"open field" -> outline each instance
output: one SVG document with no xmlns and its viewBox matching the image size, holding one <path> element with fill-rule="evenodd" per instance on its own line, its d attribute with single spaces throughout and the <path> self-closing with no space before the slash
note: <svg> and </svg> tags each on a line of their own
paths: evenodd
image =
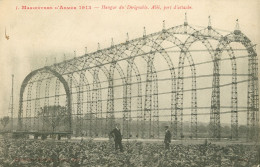
<svg viewBox="0 0 260 167">
<path fill-rule="evenodd" d="M 131 167 L 138 166 L 177 167 L 215 167 L 219 166 L 228 167 L 250 167 L 260 165 L 260 146 L 253 143 L 246 143 L 242 141 L 219 141 L 217 142 L 201 140 L 172 140 L 170 150 L 165 150 L 162 140 L 123 140 L 124 152 L 114 151 L 114 142 L 106 138 L 89 139 L 85 138 L 73 138 L 69 140 L 65 139 L 59 140 L 54 140 L 49 138 L 46 140 L 20 139 L 14 140 L 12 139 L 2 138 L 0 145 L 0 166 L 10 166 L 25 167 L 29 166 L 38 167 L 75 167 L 104 166 L 127 166 Z"/>
</svg>

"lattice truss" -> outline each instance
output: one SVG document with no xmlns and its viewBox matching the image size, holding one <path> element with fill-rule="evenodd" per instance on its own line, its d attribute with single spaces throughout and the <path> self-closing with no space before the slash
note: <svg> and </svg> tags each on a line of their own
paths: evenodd
<svg viewBox="0 0 260 167">
<path fill-rule="evenodd" d="M 170 125 L 172 132 L 176 138 L 184 137 L 183 128 L 183 117 L 189 117 L 189 136 L 197 138 L 198 115 L 208 115 L 209 129 L 210 138 L 221 138 L 221 128 L 220 117 L 222 113 L 230 113 L 231 137 L 235 139 L 239 138 L 238 129 L 238 117 L 241 111 L 247 113 L 247 137 L 252 139 L 258 135 L 259 111 L 258 84 L 258 61 L 256 52 L 252 43 L 238 28 L 238 23 L 234 32 L 223 35 L 211 26 L 210 19 L 208 27 L 198 30 L 189 25 L 186 18 L 184 24 L 166 29 L 164 22 L 162 31 L 147 35 L 144 27 L 143 37 L 132 40 L 127 36 L 126 42 L 115 46 L 112 39 L 111 47 L 101 50 L 99 44 L 96 52 L 88 54 L 38 69 L 32 72 L 27 76 L 22 84 L 20 92 L 19 124 L 18 129 L 24 131 L 64 131 L 80 135 L 84 134 L 93 137 L 106 137 L 108 132 L 114 127 L 116 122 L 121 124 L 123 137 L 154 138 L 162 137 L 163 133 L 160 122 Z M 246 84 L 245 89 L 247 93 L 240 91 L 245 100 L 245 106 L 239 106 L 238 100 L 239 84 Z M 61 117 L 51 119 L 59 122 L 58 127 L 51 129 L 52 121 L 43 121 L 51 117 Z M 49 110 L 53 112 L 54 107 L 65 109 L 59 115 L 44 111 Z M 242 49 L 232 48 L 234 43 L 241 45 Z M 240 60 L 247 63 L 240 67 L 236 64 Z M 203 106 L 203 98 L 208 100 L 207 106 Z M 228 101 L 228 106 L 221 105 L 221 101 Z M 245 73 L 238 73 L 239 69 L 244 69 Z M 228 91 L 224 91 L 224 87 L 229 87 Z M 244 53 L 239 55 L 239 50 Z M 229 73 L 224 73 L 227 68 Z M 200 113 L 203 109 L 206 113 Z M 203 67 L 209 65 L 207 69 Z"/>
</svg>

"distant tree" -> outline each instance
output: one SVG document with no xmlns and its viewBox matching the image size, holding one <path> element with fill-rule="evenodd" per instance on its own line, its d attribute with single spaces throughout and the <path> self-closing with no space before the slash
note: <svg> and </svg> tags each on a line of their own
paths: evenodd
<svg viewBox="0 0 260 167">
<path fill-rule="evenodd" d="M 198 133 L 207 133 L 208 131 L 206 130 L 208 130 L 206 126 L 203 124 L 199 124 L 197 127 Z"/>
<path fill-rule="evenodd" d="M 0 121 L 4 129 L 6 127 L 9 122 L 10 121 L 9 116 L 6 116 L 2 118 L 1 117 Z"/>
<path fill-rule="evenodd" d="M 230 126 L 225 125 L 224 127 L 221 127 L 221 132 L 223 137 L 226 137 L 230 136 L 231 130 Z"/>
<path fill-rule="evenodd" d="M 247 126 L 245 125 L 240 125 L 238 131 L 239 129 L 239 135 L 242 136 L 246 136 L 247 134 Z"/>
<path fill-rule="evenodd" d="M 68 118 L 66 107 L 58 106 L 44 106 L 41 110 L 39 114 L 39 117 L 42 117 L 44 122 L 52 128 L 52 132 L 54 132 L 56 128 L 57 127 Z"/>
</svg>

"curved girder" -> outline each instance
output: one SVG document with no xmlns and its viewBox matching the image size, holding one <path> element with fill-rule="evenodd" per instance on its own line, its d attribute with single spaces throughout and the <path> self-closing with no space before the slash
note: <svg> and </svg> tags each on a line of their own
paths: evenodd
<svg viewBox="0 0 260 167">
<path fill-rule="evenodd" d="M 243 34 L 240 30 L 235 30 L 234 32 L 227 35 L 223 37 L 219 43 L 217 48 L 217 52 L 215 57 L 217 64 L 219 61 L 223 51 L 229 44 L 233 42 L 240 43 L 245 47 L 249 55 L 248 58 L 248 69 L 249 73 L 248 84 L 248 96 L 247 101 L 248 99 L 247 121 L 247 126 L 248 128 L 247 133 L 248 131 L 247 139 L 253 139 L 257 137 L 259 132 L 258 125 L 259 120 L 258 116 L 259 108 L 259 103 L 258 82 L 258 61 L 256 52 L 253 47 L 255 46 L 251 43 L 251 42 L 248 37 Z M 236 113 L 237 115 L 237 111 L 232 111 Z"/>
<path fill-rule="evenodd" d="M 191 67 L 192 77 L 192 90 L 193 88 L 192 94 L 192 98 L 194 101 L 192 104 L 192 113 L 191 115 L 196 117 L 196 109 L 197 105 L 196 88 L 196 71 L 194 63 L 191 55 L 186 47 L 178 38 L 174 36 L 176 34 L 172 33 L 167 32 L 169 31 L 164 30 L 158 37 L 157 40 L 158 40 L 160 45 L 165 41 L 171 42 L 172 43 L 179 48 L 182 52 L 185 51 L 185 55 L 189 54 L 188 55 L 188 61 Z M 171 123 L 173 127 L 174 136 L 177 137 L 178 133 L 178 125 L 183 121 L 179 121 L 178 118 L 181 114 L 178 112 L 177 114 L 177 106 L 178 108 L 176 101 L 178 93 L 177 95 L 176 92 L 174 97 L 172 97 L 172 101 L 171 110 L 172 110 L 171 115 Z M 196 122 L 195 124 L 193 131 L 192 131 L 195 135 L 196 136 L 197 134 Z M 174 85 L 171 85 L 175 88 L 174 91 L 175 93 L 176 89 L 176 82 L 174 82 Z M 177 78 L 181 79 L 182 75 Z M 183 66 L 183 63 L 181 63 L 181 66 Z M 195 120 L 195 123 L 196 121 L 197 119 L 197 117 Z M 171 69 L 171 73 L 173 73 L 172 71 Z M 173 112 L 175 109 L 175 113 Z M 195 111 L 195 112 L 193 111 L 194 109 Z M 174 125 L 173 123 L 174 120 Z"/>
<path fill-rule="evenodd" d="M 134 70 L 135 76 L 137 80 L 138 91 L 137 92 L 137 112 L 138 110 L 137 117 L 137 132 L 136 136 L 139 136 L 139 128 L 140 120 L 142 117 L 142 89 L 140 73 L 136 64 L 134 61 L 134 59 L 127 59 L 127 77 L 125 83 L 124 92 L 123 105 L 124 107 L 123 112 L 124 110 L 123 117 L 123 135 L 131 137 L 131 132 L 129 124 L 129 122 L 131 119 L 131 95 L 132 89 L 131 91 L 132 81 L 132 69 Z M 119 55 L 117 52 L 118 58 L 126 58 L 130 56 L 125 52 L 131 52 L 128 54 L 131 54 L 133 48 L 135 48 L 135 46 L 131 45 L 124 45 L 119 49 L 120 51 Z"/>
<path fill-rule="evenodd" d="M 210 134 L 212 137 L 219 136 L 220 138 L 220 123 L 219 112 L 220 108 L 217 108 L 220 106 L 219 95 L 219 69 L 218 69 L 214 68 L 217 66 L 219 68 L 219 64 L 216 64 L 215 59 L 216 49 L 214 56 L 213 55 L 212 60 L 214 63 L 213 79 L 212 88 L 213 86 L 212 95 L 212 106 L 210 118 Z M 232 70 L 232 82 L 231 103 L 232 108 L 231 123 L 231 134 L 232 138 L 238 138 L 237 109 L 237 79 L 237 73 L 236 60 L 232 47 L 229 45 L 227 45 L 227 49 L 225 49 L 230 57 Z M 217 31 L 211 28 L 213 27 L 209 27 L 207 28 L 199 31 L 199 36 L 203 36 L 205 40 L 209 39 L 213 39 L 218 41 L 219 43 L 223 37 L 223 36 L 216 32 Z M 207 49 L 210 51 L 208 47 Z M 217 60 L 218 61 L 221 59 Z"/>
<path fill-rule="evenodd" d="M 188 37 L 185 42 L 185 47 L 186 51 L 188 51 L 191 45 L 197 41 L 203 42 L 202 43 L 207 49 L 212 58 L 213 61 L 214 59 L 215 52 L 208 39 L 213 39 L 219 41 L 223 36 L 211 27 L 209 27 L 195 32 Z M 232 67 L 232 72 L 233 76 L 232 80 L 234 84 L 232 84 L 232 97 L 231 96 L 232 101 L 231 101 L 233 108 L 235 111 L 237 108 L 237 103 L 232 103 L 233 102 L 237 102 L 237 97 L 235 93 L 233 93 L 233 92 L 237 92 L 236 89 L 237 88 L 235 80 L 236 81 L 237 80 L 236 73 L 236 62 L 234 58 L 234 54 L 232 49 L 230 46 L 228 50 L 227 50 L 229 55 L 231 59 Z M 215 135 L 213 131 L 216 131 L 216 128 L 213 122 L 215 122 L 214 120 L 214 116 L 215 115 L 211 114 L 211 137 L 212 135 L 214 136 Z M 186 52 L 185 51 L 183 54 L 181 52 L 180 59 L 182 65 L 185 60 L 186 54 Z M 182 72 L 178 74 L 181 74 L 183 77 L 183 69 L 180 69 Z M 195 114 L 198 115 L 196 113 L 192 113 L 192 118 Z M 193 131 L 193 132 L 198 130 L 195 129 L 191 130 Z M 213 81 L 213 85 L 214 84 L 217 82 Z M 213 93 L 213 96 L 215 96 L 215 93 Z M 194 127 L 194 125 L 191 125 L 191 127 Z M 214 101 L 214 98 L 211 100 Z M 182 85 L 178 85 L 181 86 L 182 88 Z"/>
<path fill-rule="evenodd" d="M 62 75 L 61 75 L 57 72 L 49 67 L 46 67 L 36 70 L 33 71 L 26 76 L 22 83 L 20 90 L 20 100 L 19 105 L 18 122 L 18 130 L 21 130 L 22 128 L 22 117 L 23 97 L 24 91 L 28 84 L 31 78 L 41 71 L 45 71 L 50 73 L 58 78 L 60 78 L 59 79 L 63 85 L 66 93 L 67 101 L 67 108 L 69 123 L 68 121 L 69 127 L 69 131 L 71 134 L 71 100 L 70 89 L 67 82 L 66 81 L 63 77 Z"/>
<path fill-rule="evenodd" d="M 154 52 L 153 55 L 149 56 L 142 56 L 143 58 L 147 63 L 146 89 L 145 98 L 145 105 L 144 118 L 142 128 L 142 135 L 144 138 L 144 133 L 145 129 L 144 129 L 146 121 L 147 118 L 149 122 L 148 138 L 156 135 L 152 134 L 156 131 L 153 131 L 154 127 L 155 126 L 157 125 L 156 129 L 159 129 L 159 122 L 158 124 L 159 119 L 159 115 L 158 110 L 154 109 L 152 109 L 152 104 L 158 104 L 158 101 L 154 102 L 152 103 L 152 78 L 154 74 L 156 71 L 153 64 L 153 60 Z M 132 57 L 137 54 L 140 54 L 145 55 L 146 52 L 141 49 L 145 46 L 147 46 L 151 48 L 151 53 L 153 52 L 152 50 L 154 45 L 156 45 L 159 49 L 160 47 L 153 41 L 145 38 L 141 41 L 140 41 L 135 45 L 134 46 L 132 51 L 130 57 Z M 156 125 L 153 121 L 153 128 L 152 126 L 151 128 L 152 115 L 151 111 L 157 111 L 153 113 L 154 115 L 157 118 Z M 130 77 L 131 79 L 131 70 L 132 66 L 128 66 L 128 82 L 131 82 Z M 155 88 L 154 89 L 158 90 L 158 84 L 156 83 L 154 83 Z M 158 98 L 154 98 L 156 99 L 158 100 Z M 159 50 L 157 49 L 156 49 L 157 51 Z M 158 137 L 160 136 L 158 135 L 157 135 Z M 134 60 L 133 58 L 132 61 Z M 158 95 L 153 95 L 156 96 Z"/>
<path fill-rule="evenodd" d="M 155 54 L 158 53 L 163 56 L 167 63 L 170 70 L 174 69 L 170 58 L 167 52 L 160 44 L 164 41 L 160 39 L 162 32 L 158 32 L 144 37 L 129 41 L 125 44 L 121 44 L 107 49 L 100 50 L 94 53 L 83 56 L 67 61 L 67 66 L 60 62 L 56 67 L 56 71 L 59 71 L 63 76 L 70 75 L 71 80 L 78 88 L 77 92 L 81 92 L 82 84 L 82 74 L 80 71 L 86 72 L 87 70 L 93 73 L 92 69 L 96 68 L 97 70 L 101 69 L 106 76 L 109 83 L 113 82 L 114 69 L 117 69 L 124 85 L 131 85 L 132 69 L 135 71 L 137 80 L 139 80 L 138 86 L 141 85 L 141 79 L 139 71 L 134 61 L 135 57 L 142 56 L 147 63 L 146 91 L 145 96 L 145 112 L 149 110 L 151 115 L 152 105 L 159 104 L 156 100 L 156 91 L 158 88 L 156 72 L 153 62 Z M 180 58 L 180 62 L 184 62 L 186 56 L 187 57 L 191 67 L 194 77 L 196 75 L 195 66 L 191 56 L 187 56 L 189 54 L 188 49 L 190 45 L 188 41 L 194 39 L 194 36 L 191 36 L 192 34 L 196 36 L 195 39 L 206 41 L 204 45 L 206 45 L 213 50 L 207 41 L 207 37 L 215 40 L 219 39 L 219 33 L 212 29 L 197 31 L 186 23 L 183 25 L 174 27 L 163 31 L 164 31 L 174 36 L 174 34 L 178 34 L 191 35 L 181 47 L 182 57 Z M 249 72 L 252 76 L 250 79 L 249 87 L 248 100 L 249 106 L 253 106 L 254 112 L 251 112 L 251 115 L 258 114 L 255 110 L 258 106 L 258 101 L 256 102 L 258 98 L 258 87 L 252 85 L 258 83 L 257 72 L 258 72 L 257 65 L 257 60 L 256 56 L 249 59 Z M 127 71 L 127 77 L 126 79 L 121 66 L 117 63 L 123 59 L 128 62 Z M 124 86 L 124 97 L 128 97 L 131 99 L 131 87 Z M 178 72 L 178 85 L 183 83 L 181 81 L 183 73 Z M 218 62 L 218 58 L 219 50 L 216 54 L 212 54 L 214 62 Z M 171 75 L 174 80 L 171 84 L 174 89 L 175 77 L 175 72 L 171 70 Z M 115 53 L 110 56 L 101 56 L 104 55 L 110 55 L 109 52 L 115 48 L 119 49 Z M 130 56 L 126 51 L 130 45 L 132 46 Z M 230 55 L 234 53 L 233 52 L 231 47 L 227 49 Z M 231 59 L 232 63 L 235 64 L 235 58 L 234 55 Z M 131 106 L 131 100 L 123 101 Z M 145 47 L 151 47 L 150 51 L 145 51 Z M 109 70 L 103 65 L 110 64 Z M 248 44 L 248 52 L 251 53 L 250 47 Z M 81 95 L 79 94 L 77 99 L 82 99 Z M 237 33 L 234 39 L 239 38 Z M 108 85 L 113 89 L 113 84 Z M 236 79 L 232 80 L 232 82 L 236 83 Z M 184 99 L 180 95 L 179 100 Z M 124 110 L 130 110 L 127 106 Z M 244 42 L 244 46 L 249 43 Z M 78 83 L 76 78 L 80 78 Z M 159 113 L 153 113 L 153 115 L 157 115 Z M 77 75 L 73 80 L 71 78 Z M 182 124 L 182 115 L 180 119 Z M 236 89 L 231 88 L 234 92 Z M 172 36 L 171 40 L 175 40 Z M 221 46 L 217 49 L 221 50 Z M 236 72 L 236 68 L 232 70 Z M 176 93 L 175 89 L 172 93 Z M 196 96 L 195 92 L 192 96 Z M 196 102 L 192 105 L 196 106 Z M 80 106 L 78 110 L 82 110 Z M 130 118 L 128 114 L 126 118 Z M 150 129 L 148 133 L 152 133 Z M 116 63 L 112 64 L 114 60 Z M 214 72 L 214 74 L 220 74 L 215 72 Z M 173 95 L 172 100 L 175 98 Z M 178 107 L 171 107 L 173 108 L 179 108 Z M 53 69 L 53 66 L 49 67 Z M 101 88 L 100 84 L 98 88 Z M 92 64 L 95 66 L 90 66 Z M 178 88 L 177 92 L 179 92 Z"/>
<path fill-rule="evenodd" d="M 41 75 L 43 73 L 39 73 L 39 75 L 34 75 L 28 83 L 27 90 L 27 95 L 26 106 L 26 110 L 25 114 L 26 118 L 25 126 L 23 130 L 30 131 L 32 130 L 31 124 L 31 120 L 32 116 L 30 115 L 33 113 L 31 113 L 32 93 L 32 88 L 35 82 L 39 80 L 43 81 L 42 80 Z"/>
</svg>

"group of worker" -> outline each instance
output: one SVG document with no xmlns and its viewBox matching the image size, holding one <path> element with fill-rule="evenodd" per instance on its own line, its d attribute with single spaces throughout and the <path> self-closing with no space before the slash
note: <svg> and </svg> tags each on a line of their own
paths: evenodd
<svg viewBox="0 0 260 167">
<path fill-rule="evenodd" d="M 113 137 L 114 138 L 115 146 L 115 150 L 121 149 L 119 150 L 122 152 L 123 152 L 122 137 L 120 130 L 120 124 L 117 123 L 114 129 L 110 132 L 109 137 Z M 171 139 L 171 133 L 169 129 L 169 126 L 165 126 L 165 135 L 164 140 L 165 148 L 167 151 L 170 147 Z"/>
</svg>

